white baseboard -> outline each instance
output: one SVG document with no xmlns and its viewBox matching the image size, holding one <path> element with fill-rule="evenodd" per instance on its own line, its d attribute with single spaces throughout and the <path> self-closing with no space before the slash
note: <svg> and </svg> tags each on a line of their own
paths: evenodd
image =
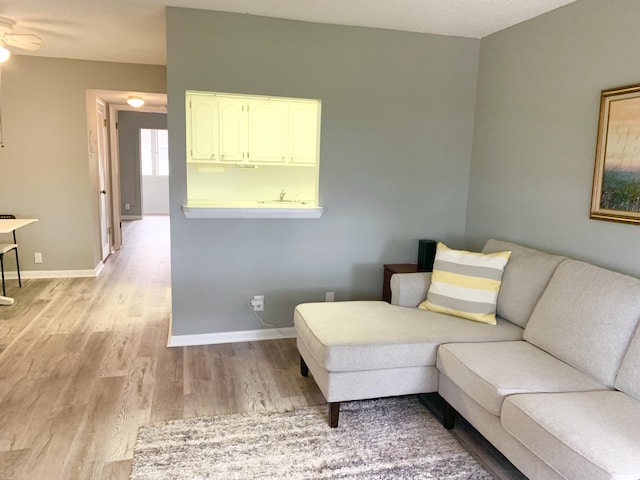
<svg viewBox="0 0 640 480">
<path fill-rule="evenodd" d="M 142 220 L 144 216 L 140 215 L 122 215 L 121 218 L 121 220 L 127 221 L 134 220 Z"/>
<path fill-rule="evenodd" d="M 104 268 L 102 260 L 93 270 L 47 270 L 37 271 L 33 270 L 27 271 L 21 270 L 21 279 L 43 279 L 66 278 L 97 277 Z M 17 279 L 17 271 L 10 271 L 5 273 L 5 278 L 10 279 Z"/>
<path fill-rule="evenodd" d="M 225 332 L 204 334 L 184 335 L 170 335 L 168 343 L 168 347 L 177 347 L 203 345 L 246 342 L 290 338 L 296 338 L 295 328 L 291 327 L 284 328 L 265 329 L 246 331 Z"/>
</svg>

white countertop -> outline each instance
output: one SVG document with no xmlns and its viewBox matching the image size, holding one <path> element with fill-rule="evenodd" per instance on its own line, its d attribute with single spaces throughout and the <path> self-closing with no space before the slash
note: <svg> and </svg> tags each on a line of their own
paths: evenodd
<svg viewBox="0 0 640 480">
<path fill-rule="evenodd" d="M 324 211 L 324 207 L 319 207 L 314 205 L 310 202 L 283 202 L 273 201 L 269 202 L 247 201 L 241 201 L 225 202 L 219 201 L 211 202 L 199 201 L 186 203 L 182 208 L 185 217 L 195 219 L 199 218 L 240 219 L 316 219 L 321 217 Z"/>
</svg>

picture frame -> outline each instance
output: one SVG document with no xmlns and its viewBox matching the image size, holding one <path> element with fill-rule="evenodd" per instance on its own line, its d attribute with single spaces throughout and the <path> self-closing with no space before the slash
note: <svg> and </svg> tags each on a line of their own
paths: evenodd
<svg viewBox="0 0 640 480">
<path fill-rule="evenodd" d="M 609 221 L 640 224 L 640 85 L 631 85 L 601 91 L 600 110 L 593 183 L 590 218 Z"/>
</svg>

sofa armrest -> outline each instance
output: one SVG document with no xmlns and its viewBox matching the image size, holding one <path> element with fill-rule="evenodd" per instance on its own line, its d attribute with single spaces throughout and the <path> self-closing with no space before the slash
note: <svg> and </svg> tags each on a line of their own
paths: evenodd
<svg viewBox="0 0 640 480">
<path fill-rule="evenodd" d="M 431 272 L 420 272 L 416 273 L 410 273 L 396 274 L 392 275 L 390 282 L 391 292 L 391 304 L 406 307 L 417 307 L 420 303 L 426 299 L 427 292 L 431 282 Z"/>
</svg>

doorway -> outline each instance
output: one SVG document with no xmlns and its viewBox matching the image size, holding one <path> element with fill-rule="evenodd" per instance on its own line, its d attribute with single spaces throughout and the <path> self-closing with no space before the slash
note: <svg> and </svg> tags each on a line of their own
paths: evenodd
<svg viewBox="0 0 640 480">
<path fill-rule="evenodd" d="M 122 220 L 133 220 L 140 219 L 146 214 L 169 214 L 168 185 L 168 145 L 166 133 L 157 133 L 167 131 L 167 113 L 127 111 L 117 111 L 118 133 L 118 142 L 120 201 L 119 209 Z"/>
<path fill-rule="evenodd" d="M 168 131 L 164 129 L 153 129 L 143 128 L 139 130 L 140 146 L 140 157 L 142 185 L 142 215 L 169 215 L 169 166 L 168 143 Z"/>
<path fill-rule="evenodd" d="M 86 90 L 89 150 L 89 158 L 91 165 L 91 189 L 97 194 L 95 206 L 97 215 L 95 242 L 93 246 L 95 258 L 101 260 L 100 265 L 108 255 L 120 249 L 122 245 L 122 225 L 121 210 L 123 202 L 121 200 L 121 179 L 119 155 L 119 113 L 130 112 L 137 114 L 153 113 L 158 114 L 163 119 L 159 125 L 153 124 L 147 128 L 166 129 L 167 103 L 166 93 L 134 92 L 90 89 Z M 145 105 L 141 107 L 132 107 L 127 104 L 127 99 L 133 93 L 145 99 Z M 135 155 L 139 160 L 139 140 L 135 141 Z M 140 173 L 138 160 L 138 185 L 140 182 Z"/>
</svg>

